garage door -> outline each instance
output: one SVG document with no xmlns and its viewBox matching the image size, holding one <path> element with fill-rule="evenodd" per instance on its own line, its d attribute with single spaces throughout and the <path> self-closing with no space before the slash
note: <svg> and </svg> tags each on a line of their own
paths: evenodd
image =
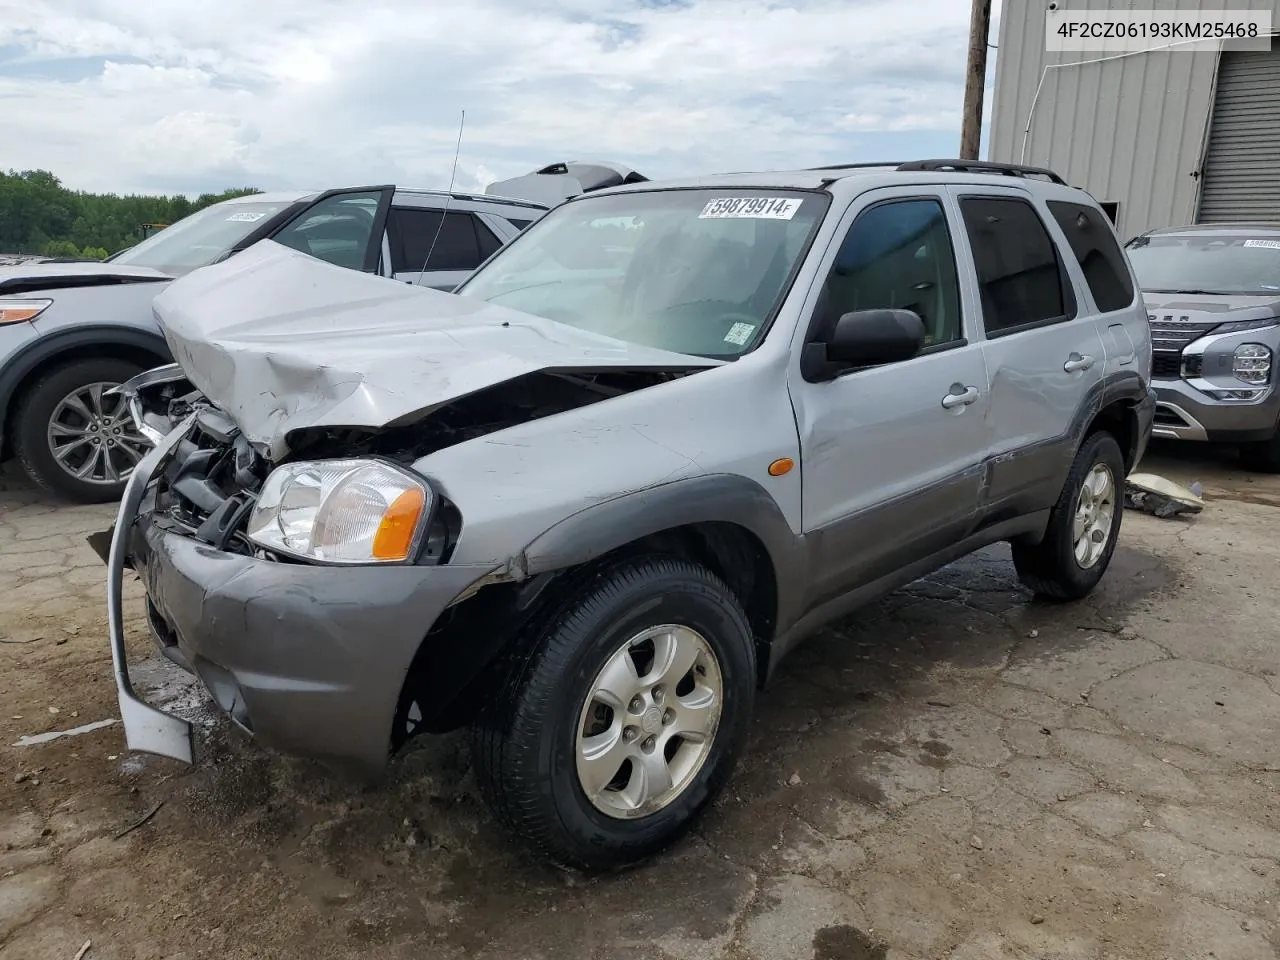
<svg viewBox="0 0 1280 960">
<path fill-rule="evenodd" d="M 1270 51 L 1224 52 L 1221 61 L 1205 165 L 1198 218 L 1200 222 L 1253 221 L 1280 221 L 1280 43 Z"/>
</svg>

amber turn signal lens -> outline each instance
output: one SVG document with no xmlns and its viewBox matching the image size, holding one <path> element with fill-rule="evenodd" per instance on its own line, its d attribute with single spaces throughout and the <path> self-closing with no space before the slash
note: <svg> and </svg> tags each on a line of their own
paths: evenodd
<svg viewBox="0 0 1280 960">
<path fill-rule="evenodd" d="M 411 546 L 425 503 L 425 498 L 421 489 L 411 488 L 401 493 L 390 505 L 383 516 L 373 540 L 371 553 L 375 559 L 385 561 L 402 561 L 408 559 Z"/>
<path fill-rule="evenodd" d="M 51 300 L 14 300 L 0 300 L 0 325 L 30 321 L 34 319 L 46 309 L 52 302 Z"/>
<path fill-rule="evenodd" d="M 781 458 L 774 461 L 769 465 L 768 470 L 769 474 L 776 477 L 781 476 L 789 472 L 794 466 L 794 460 L 790 458 Z"/>
</svg>

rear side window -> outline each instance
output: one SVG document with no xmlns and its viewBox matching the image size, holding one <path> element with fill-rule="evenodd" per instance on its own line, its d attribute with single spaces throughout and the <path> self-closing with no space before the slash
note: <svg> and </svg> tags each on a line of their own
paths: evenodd
<svg viewBox="0 0 1280 960">
<path fill-rule="evenodd" d="M 473 270 L 502 244 L 497 237 L 470 212 L 448 212 L 441 226 L 442 210 L 394 208 L 390 211 L 387 230 L 393 273 L 429 271 Z"/>
<path fill-rule="evenodd" d="M 1059 201 L 1048 201 L 1048 208 L 1061 228 L 1080 266 L 1099 310 L 1104 313 L 1126 308 L 1133 303 L 1134 291 L 1123 255 L 1106 219 L 1100 212 L 1085 205 Z"/>
<path fill-rule="evenodd" d="M 960 200 L 961 211 L 972 249 L 981 296 L 984 325 L 988 335 L 995 335 L 1043 322 L 1066 319 L 1068 312 L 1057 251 L 1040 217 L 1029 203 L 1015 198 L 967 197 Z"/>
<path fill-rule="evenodd" d="M 510 223 L 518 230 L 522 231 L 530 225 L 534 221 L 523 219 L 507 218 Z"/>
</svg>

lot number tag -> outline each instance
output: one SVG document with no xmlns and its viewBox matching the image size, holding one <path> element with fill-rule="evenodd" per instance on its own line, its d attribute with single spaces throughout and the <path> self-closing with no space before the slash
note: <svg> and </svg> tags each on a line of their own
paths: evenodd
<svg viewBox="0 0 1280 960">
<path fill-rule="evenodd" d="M 1246 239 L 1243 245 L 1244 247 L 1280 249 L 1280 241 L 1276 240 L 1258 239 Z"/>
<path fill-rule="evenodd" d="M 699 215 L 699 219 L 722 219 L 737 218 L 791 220 L 801 205 L 802 200 L 793 198 L 761 197 L 724 197 L 708 201 Z"/>
</svg>

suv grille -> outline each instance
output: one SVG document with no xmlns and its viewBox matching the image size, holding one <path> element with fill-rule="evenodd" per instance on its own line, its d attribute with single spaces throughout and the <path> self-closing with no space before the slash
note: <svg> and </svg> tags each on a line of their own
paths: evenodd
<svg viewBox="0 0 1280 960">
<path fill-rule="evenodd" d="M 1158 379 L 1178 379 L 1181 374 L 1181 355 L 1176 353 L 1158 353 L 1153 351 L 1152 358 L 1152 377 Z"/>
<path fill-rule="evenodd" d="M 1221 324 L 1221 320 L 1192 321 L 1185 315 L 1180 316 L 1171 314 L 1160 315 L 1150 314 L 1148 318 L 1150 326 L 1153 352 L 1179 352 L 1187 345 Z"/>
</svg>

